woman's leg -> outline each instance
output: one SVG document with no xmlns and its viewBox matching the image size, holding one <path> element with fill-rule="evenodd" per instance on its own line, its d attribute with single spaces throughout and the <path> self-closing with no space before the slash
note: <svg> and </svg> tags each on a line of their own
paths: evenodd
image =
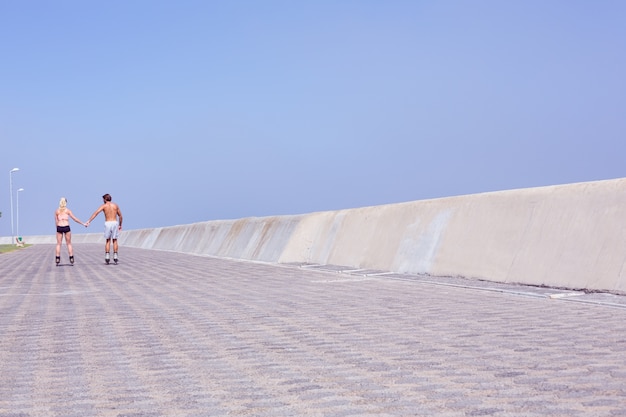
<svg viewBox="0 0 626 417">
<path fill-rule="evenodd" d="M 57 241 L 56 248 L 56 256 L 59 257 L 60 255 L 61 247 L 63 236 L 63 234 L 58 232 L 56 234 Z"/>
<path fill-rule="evenodd" d="M 67 232 L 66 234 L 65 232 L 65 239 L 68 251 L 69 256 L 72 257 L 73 255 L 73 249 L 71 241 L 71 232 Z"/>
</svg>

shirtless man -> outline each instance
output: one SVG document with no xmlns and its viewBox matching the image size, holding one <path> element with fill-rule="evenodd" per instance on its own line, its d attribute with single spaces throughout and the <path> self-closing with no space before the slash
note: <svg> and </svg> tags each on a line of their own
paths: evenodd
<svg viewBox="0 0 626 417">
<path fill-rule="evenodd" d="M 104 212 L 105 218 L 105 223 L 104 236 L 106 240 L 105 249 L 105 261 L 108 265 L 110 261 L 110 252 L 111 240 L 113 243 L 113 248 L 114 252 L 113 259 L 116 265 L 118 261 L 118 241 L 119 233 L 122 229 L 122 214 L 118 205 L 112 202 L 112 198 L 110 194 L 106 194 L 102 196 L 104 203 L 96 210 L 85 224 L 87 228 L 90 223 L 100 212 Z"/>
</svg>

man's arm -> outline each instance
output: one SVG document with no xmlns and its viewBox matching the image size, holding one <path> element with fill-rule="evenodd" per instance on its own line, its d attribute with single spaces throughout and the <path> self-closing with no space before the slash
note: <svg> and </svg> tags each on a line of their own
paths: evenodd
<svg viewBox="0 0 626 417">
<path fill-rule="evenodd" d="M 91 216 L 87 222 L 85 222 L 85 225 L 88 226 L 93 219 L 103 210 L 105 206 L 103 205 L 101 205 Z"/>
<path fill-rule="evenodd" d="M 123 229 L 122 228 L 122 223 L 123 219 L 121 211 L 118 205 L 117 209 L 117 213 L 119 220 L 119 230 Z"/>
</svg>

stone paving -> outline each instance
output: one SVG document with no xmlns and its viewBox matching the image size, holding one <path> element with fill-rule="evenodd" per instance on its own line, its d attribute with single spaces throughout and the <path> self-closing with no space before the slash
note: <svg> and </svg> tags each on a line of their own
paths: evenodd
<svg viewBox="0 0 626 417">
<path fill-rule="evenodd" d="M 70 266 L 64 249 L 61 267 L 54 266 L 54 245 L 38 245 L 0 255 L 0 417 L 51 416 L 278 416 L 626 416 L 626 297 L 496 284 L 446 278 L 407 276 L 374 271 L 348 271 L 329 266 L 262 264 L 121 247 L 119 265 L 104 265 L 102 245 L 75 245 L 76 265 Z"/>
</svg>

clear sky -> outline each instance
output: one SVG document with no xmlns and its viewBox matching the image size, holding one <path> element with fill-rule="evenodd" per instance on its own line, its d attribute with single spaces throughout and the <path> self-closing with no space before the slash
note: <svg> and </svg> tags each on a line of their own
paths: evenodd
<svg viewBox="0 0 626 417">
<path fill-rule="evenodd" d="M 626 2 L 618 0 L 477 0 L 473 1 L 331 0 L 266 1 L 154 0 L 60 1 L 0 0 L 0 236 L 10 236 L 10 169 L 21 168 L 12 175 L 14 195 L 19 187 L 19 232 L 24 236 L 54 233 L 53 213 L 61 196 L 68 197 L 70 209 L 84 222 L 99 205 L 103 194 L 110 193 L 123 210 L 125 229 L 139 229 L 222 219 L 306 213 L 520 188 L 626 177 Z M 102 214 L 88 230 L 72 222 L 74 233 L 102 232 Z"/>
</svg>

